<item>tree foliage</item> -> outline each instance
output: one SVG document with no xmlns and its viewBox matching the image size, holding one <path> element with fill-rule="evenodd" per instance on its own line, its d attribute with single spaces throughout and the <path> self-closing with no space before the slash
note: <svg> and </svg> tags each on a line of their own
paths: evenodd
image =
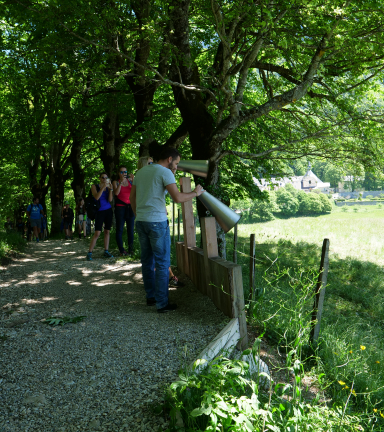
<svg viewBox="0 0 384 432">
<path fill-rule="evenodd" d="M 341 167 L 346 161 L 363 166 L 367 173 L 382 169 L 383 104 L 382 88 L 384 48 L 382 44 L 384 5 L 378 0 L 329 1 L 277 0 L 273 2 L 246 0 L 240 2 L 188 0 L 152 0 L 100 3 L 81 0 L 45 1 L 19 0 L 1 3 L 1 62 L 0 107 L 2 148 L 7 149 L 3 164 L 9 168 L 10 149 L 14 150 L 15 164 L 30 175 L 23 180 L 23 193 L 31 195 L 39 192 L 42 198 L 50 194 L 52 211 L 57 212 L 69 187 L 75 198 L 83 196 L 98 169 L 105 169 L 111 177 L 121 160 L 132 165 L 139 155 L 156 155 L 160 144 L 182 149 L 184 158 L 209 159 L 209 174 L 204 186 L 225 202 L 236 197 L 262 198 L 251 178 L 293 171 L 298 176 L 305 168 L 300 158 L 323 158 Z"/>
</svg>

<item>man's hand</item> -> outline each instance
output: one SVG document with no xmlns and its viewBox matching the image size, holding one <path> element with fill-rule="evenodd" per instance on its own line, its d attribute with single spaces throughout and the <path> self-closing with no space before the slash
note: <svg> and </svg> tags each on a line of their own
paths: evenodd
<svg viewBox="0 0 384 432">
<path fill-rule="evenodd" d="M 201 185 L 197 185 L 194 190 L 193 192 L 197 193 L 196 194 L 196 196 L 200 196 L 201 194 L 205 192 L 205 191 Z"/>
</svg>

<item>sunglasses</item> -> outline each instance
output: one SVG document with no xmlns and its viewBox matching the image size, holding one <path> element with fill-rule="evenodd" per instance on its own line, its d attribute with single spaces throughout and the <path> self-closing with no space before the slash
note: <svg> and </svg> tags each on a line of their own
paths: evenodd
<svg viewBox="0 0 384 432">
<path fill-rule="evenodd" d="M 108 177 L 106 177 L 102 176 L 101 179 L 108 179 Z"/>
<path fill-rule="evenodd" d="M 126 174 L 128 172 L 126 171 L 120 171 L 121 174 Z"/>
</svg>

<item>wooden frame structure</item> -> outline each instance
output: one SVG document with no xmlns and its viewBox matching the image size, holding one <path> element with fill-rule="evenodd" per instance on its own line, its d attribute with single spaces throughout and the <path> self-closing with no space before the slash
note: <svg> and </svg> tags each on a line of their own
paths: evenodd
<svg viewBox="0 0 384 432">
<path fill-rule="evenodd" d="M 225 260 L 218 256 L 218 251 L 216 231 L 216 220 L 212 217 L 201 218 L 201 228 L 203 249 L 196 247 L 196 241 L 192 201 L 182 203 L 184 235 L 184 242 L 176 242 L 176 250 L 177 264 L 180 271 L 189 276 L 192 281 L 199 291 L 211 298 L 216 307 L 222 311 L 225 315 L 231 318 L 237 318 L 239 323 L 240 338 L 237 344 L 238 349 L 246 349 L 248 344 L 242 276 L 241 266 Z M 181 184 L 181 192 L 191 192 L 191 179 L 183 176 Z"/>
</svg>

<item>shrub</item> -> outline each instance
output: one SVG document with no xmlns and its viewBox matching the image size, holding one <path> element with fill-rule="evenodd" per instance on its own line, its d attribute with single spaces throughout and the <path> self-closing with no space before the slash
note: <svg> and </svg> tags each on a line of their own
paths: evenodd
<svg viewBox="0 0 384 432">
<path fill-rule="evenodd" d="M 299 203 L 297 199 L 285 188 L 282 188 L 277 191 L 276 196 L 276 202 L 280 209 L 281 213 L 287 216 L 292 216 L 296 214 L 299 208 Z"/>
<path fill-rule="evenodd" d="M 314 214 L 321 213 L 323 210 L 323 204 L 318 194 L 307 193 L 307 195 L 304 191 L 302 194 L 299 194 L 299 210 L 301 213 L 308 214 Z"/>
<path fill-rule="evenodd" d="M 366 198 L 367 199 L 371 200 L 375 198 L 374 197 L 373 195 L 367 195 Z"/>
<path fill-rule="evenodd" d="M 13 231 L 9 232 L 0 232 L 0 261 L 12 255 L 12 253 L 22 251 L 26 244 L 26 240 L 22 238 L 20 234 L 16 232 Z"/>
<path fill-rule="evenodd" d="M 276 196 L 275 192 L 271 191 L 266 194 L 266 200 L 256 200 L 251 204 L 250 213 L 250 219 L 258 222 L 262 222 L 269 221 L 275 219 L 274 213 L 278 212 L 279 208 L 276 203 Z"/>
<path fill-rule="evenodd" d="M 333 207 L 331 202 L 329 198 L 325 195 L 320 193 L 319 198 L 321 202 L 323 207 L 322 206 L 322 211 L 325 212 L 331 212 Z"/>
</svg>

